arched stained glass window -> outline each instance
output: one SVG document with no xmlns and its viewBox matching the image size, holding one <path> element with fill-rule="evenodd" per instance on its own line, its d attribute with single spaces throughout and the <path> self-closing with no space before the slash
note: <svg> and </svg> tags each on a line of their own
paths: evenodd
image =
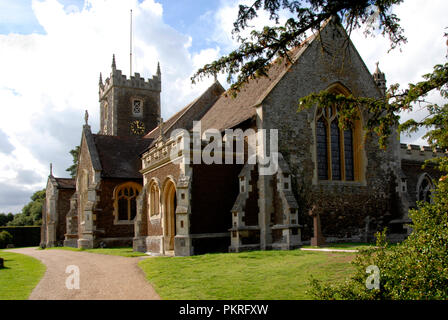
<svg viewBox="0 0 448 320">
<path fill-rule="evenodd" d="M 331 129 L 331 164 L 332 180 L 341 180 L 341 153 L 340 134 L 340 130 L 338 126 L 338 119 L 337 117 L 332 120 L 330 127 Z"/>
<path fill-rule="evenodd" d="M 318 180 L 347 181 L 355 181 L 354 140 L 353 129 L 342 130 L 339 126 L 338 110 L 333 106 L 318 111 L 316 118 L 316 146 L 317 164 Z"/>
<path fill-rule="evenodd" d="M 327 145 L 327 128 L 325 120 L 321 117 L 317 122 L 316 126 L 317 146 L 318 175 L 320 180 L 328 180 L 328 168 Z"/>
</svg>

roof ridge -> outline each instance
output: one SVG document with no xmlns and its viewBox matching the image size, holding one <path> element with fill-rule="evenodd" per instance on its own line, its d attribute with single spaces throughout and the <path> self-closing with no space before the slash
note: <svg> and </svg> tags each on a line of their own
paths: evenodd
<svg viewBox="0 0 448 320">
<path fill-rule="evenodd" d="M 208 93 L 210 89 L 216 85 L 218 83 L 222 88 L 222 86 L 217 79 L 213 84 L 208 87 L 205 91 L 203 91 L 201 95 L 191 102 L 191 103 L 181 110 L 178 112 L 183 112 L 178 118 L 175 122 L 173 122 L 167 129 L 166 127 L 166 132 L 172 127 L 186 114 L 188 110 L 194 106 L 198 101 Z"/>
</svg>

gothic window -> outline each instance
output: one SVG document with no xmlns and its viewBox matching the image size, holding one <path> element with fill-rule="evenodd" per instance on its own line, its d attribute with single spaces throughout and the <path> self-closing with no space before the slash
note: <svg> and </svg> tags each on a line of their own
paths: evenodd
<svg viewBox="0 0 448 320">
<path fill-rule="evenodd" d="M 129 182 L 119 186 L 115 188 L 114 197 L 115 219 L 117 221 L 130 221 L 134 220 L 137 212 L 136 199 L 141 191 L 141 187 L 138 183 Z"/>
<path fill-rule="evenodd" d="M 140 99 L 133 99 L 132 102 L 132 114 L 135 116 L 141 116 L 143 112 L 143 101 Z"/>
<path fill-rule="evenodd" d="M 431 178 L 426 174 L 425 174 L 420 177 L 419 182 L 417 187 L 418 191 L 418 201 L 431 202 L 431 192 L 433 188 L 433 184 Z"/>
<path fill-rule="evenodd" d="M 327 145 L 327 137 L 326 126 L 326 122 L 322 117 L 318 119 L 316 126 L 317 154 L 318 170 L 318 174 L 319 180 L 328 180 L 328 168 Z"/>
<path fill-rule="evenodd" d="M 316 118 L 316 144 L 317 166 L 318 180 L 345 181 L 355 181 L 354 134 L 354 129 L 350 129 L 342 130 L 339 125 L 338 111 L 335 106 L 325 108 L 321 108 L 318 112 Z"/>
<path fill-rule="evenodd" d="M 159 188 L 156 182 L 154 182 L 150 185 L 149 200 L 149 216 L 151 217 L 156 216 L 160 214 L 160 193 Z"/>
</svg>

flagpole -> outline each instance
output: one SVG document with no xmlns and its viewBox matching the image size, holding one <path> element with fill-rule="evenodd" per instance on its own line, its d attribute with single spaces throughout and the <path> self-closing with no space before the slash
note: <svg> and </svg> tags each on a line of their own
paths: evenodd
<svg viewBox="0 0 448 320">
<path fill-rule="evenodd" d="M 130 11 L 130 78 L 132 75 L 132 8 Z"/>
</svg>

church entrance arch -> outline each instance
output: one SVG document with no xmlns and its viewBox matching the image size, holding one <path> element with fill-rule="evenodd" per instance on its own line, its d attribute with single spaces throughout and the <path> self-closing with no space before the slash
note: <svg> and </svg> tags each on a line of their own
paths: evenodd
<svg viewBox="0 0 448 320">
<path fill-rule="evenodd" d="M 164 222 L 163 228 L 164 232 L 164 255 L 169 251 L 174 251 L 174 238 L 176 234 L 176 228 L 175 213 L 177 204 L 176 195 L 176 190 L 174 182 L 170 179 L 165 182 L 163 196 L 164 218 L 163 220 Z"/>
</svg>

